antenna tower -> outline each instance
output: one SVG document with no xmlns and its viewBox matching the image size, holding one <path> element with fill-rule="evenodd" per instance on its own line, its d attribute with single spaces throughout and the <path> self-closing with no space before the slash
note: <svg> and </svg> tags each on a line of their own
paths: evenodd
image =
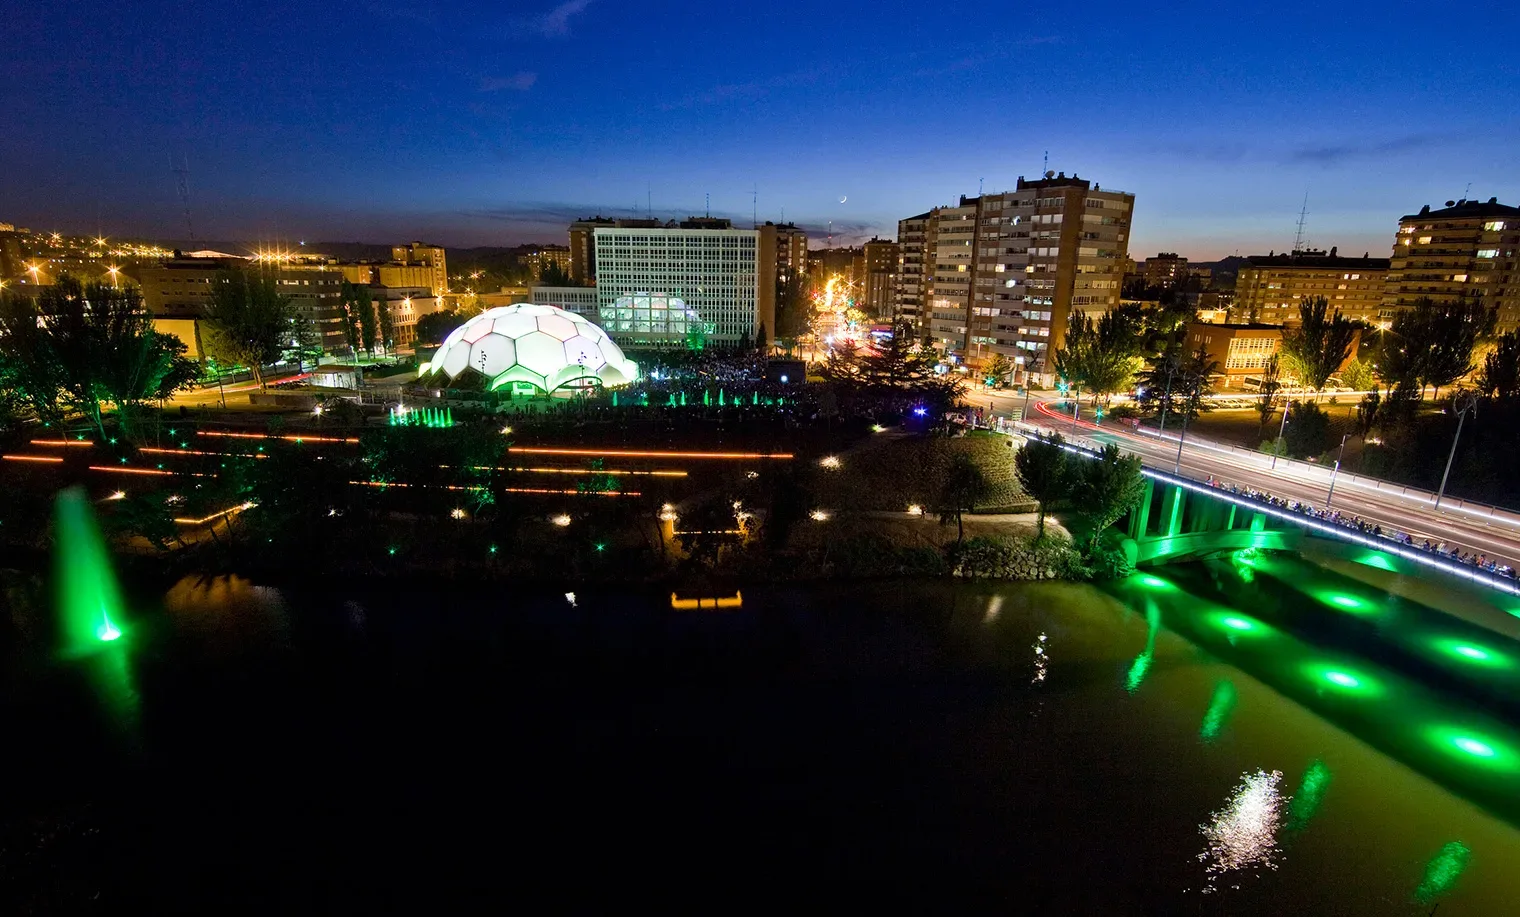
<svg viewBox="0 0 1520 917">
<path fill-rule="evenodd" d="M 705 216 L 710 218 L 710 193 L 705 193 Z"/>
<path fill-rule="evenodd" d="M 757 204 L 758 196 L 757 186 L 752 186 L 752 228 L 758 228 Z"/>
<path fill-rule="evenodd" d="M 1042 177 L 1048 170 L 1048 149 L 1044 153 L 1043 164 L 1041 172 Z"/>
<path fill-rule="evenodd" d="M 193 242 L 195 238 L 191 216 L 188 185 L 189 170 L 187 157 L 182 154 L 178 163 L 176 164 L 171 154 L 171 169 L 176 178 L 177 190 L 184 216 L 189 241 Z"/>
<path fill-rule="evenodd" d="M 1296 224 L 1297 228 L 1293 250 L 1295 253 L 1302 251 L 1304 227 L 1306 222 L 1307 210 L 1308 192 L 1306 192 L 1299 218 Z"/>
</svg>

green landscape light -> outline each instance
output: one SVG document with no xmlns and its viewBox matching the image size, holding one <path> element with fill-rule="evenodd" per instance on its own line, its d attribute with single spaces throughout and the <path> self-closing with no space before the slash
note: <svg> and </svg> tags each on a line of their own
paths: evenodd
<svg viewBox="0 0 1520 917">
<path fill-rule="evenodd" d="M 1455 726 L 1438 726 L 1427 731 L 1427 738 L 1438 748 L 1466 763 L 1510 771 L 1520 770 L 1520 754 L 1515 749 L 1496 738 L 1476 730 Z"/>
<path fill-rule="evenodd" d="M 1356 562 L 1386 571 L 1395 572 L 1397 571 L 1388 555 L 1379 551 L 1368 551 L 1355 558 Z"/>
<path fill-rule="evenodd" d="M 59 494 L 55 509 L 55 526 L 56 536 L 55 559 L 59 611 L 63 622 L 67 652 L 84 652 L 97 641 L 112 642 L 124 636 L 112 618 L 120 618 L 124 604 L 105 543 L 96 525 L 93 510 L 82 488 L 72 487 Z"/>
<path fill-rule="evenodd" d="M 1442 638 L 1432 641 L 1432 645 L 1441 652 L 1468 663 L 1489 668 L 1513 668 L 1514 662 L 1510 656 L 1476 643 L 1448 638 Z"/>
<path fill-rule="evenodd" d="M 605 550 L 605 543 L 596 543 L 594 547 L 597 552 L 601 552 Z"/>
<path fill-rule="evenodd" d="M 392 556 L 396 554 L 397 549 L 393 546 L 388 548 L 388 554 Z"/>
<path fill-rule="evenodd" d="M 497 553 L 498 549 L 497 545 L 493 544 L 489 546 L 489 553 L 493 554 Z"/>
<path fill-rule="evenodd" d="M 1328 686 L 1339 692 L 1351 694 L 1370 695 L 1381 693 L 1381 687 L 1377 681 L 1370 676 L 1351 667 L 1321 663 L 1311 663 L 1304 668 L 1305 673 L 1322 689 Z"/>
<path fill-rule="evenodd" d="M 1175 588 L 1171 583 L 1161 578 L 1149 574 L 1145 574 L 1140 577 L 1140 583 L 1145 586 L 1153 589 L 1170 590 Z"/>
<path fill-rule="evenodd" d="M 1467 867 L 1471 854 L 1470 849 L 1460 842 L 1452 841 L 1445 844 L 1433 859 L 1427 864 L 1424 876 L 1415 893 L 1416 900 L 1422 905 L 1427 906 L 1451 890 Z"/>
</svg>

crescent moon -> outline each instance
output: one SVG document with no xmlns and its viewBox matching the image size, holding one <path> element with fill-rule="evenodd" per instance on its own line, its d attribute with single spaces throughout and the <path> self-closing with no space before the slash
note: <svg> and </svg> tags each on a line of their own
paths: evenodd
<svg viewBox="0 0 1520 917">
<path fill-rule="evenodd" d="M 841 196 L 840 201 L 839 201 L 841 204 L 846 202 L 847 200 L 847 196 Z"/>
</svg>

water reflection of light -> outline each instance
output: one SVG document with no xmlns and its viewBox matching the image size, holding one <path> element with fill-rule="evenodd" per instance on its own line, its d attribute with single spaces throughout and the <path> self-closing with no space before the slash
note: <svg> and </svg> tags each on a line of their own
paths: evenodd
<svg viewBox="0 0 1520 917">
<path fill-rule="evenodd" d="M 1416 900 L 1423 906 L 1432 904 L 1435 900 L 1450 891 L 1465 870 L 1470 858 L 1470 849 L 1458 841 L 1452 841 L 1445 844 L 1441 850 L 1427 865 L 1425 874 L 1415 893 Z"/>
<path fill-rule="evenodd" d="M 1301 830 L 1318 811 L 1332 780 L 1332 775 L 1328 767 L 1320 760 L 1314 760 L 1307 769 L 1289 808 L 1289 829 L 1294 830 Z"/>
<path fill-rule="evenodd" d="M 1205 851 L 1198 856 L 1210 878 L 1210 886 L 1204 891 L 1213 891 L 1212 880 L 1223 874 L 1256 867 L 1275 869 L 1279 848 L 1277 836 L 1284 806 L 1290 801 L 1280 793 L 1281 771 L 1258 771 L 1245 775 L 1224 809 L 1211 814 L 1212 822 L 1199 827 L 1206 840 Z"/>
<path fill-rule="evenodd" d="M 1200 729 L 1200 735 L 1203 740 L 1210 743 L 1217 739 L 1232 714 L 1237 698 L 1237 693 L 1232 683 L 1228 681 L 1221 681 L 1216 687 Z"/>
<path fill-rule="evenodd" d="M 1048 637 L 1045 633 L 1041 633 L 1033 647 L 1035 656 L 1032 683 L 1041 683 L 1046 679 L 1048 667 L 1048 655 L 1046 651 L 1046 644 Z"/>
<path fill-rule="evenodd" d="M 989 625 L 996 621 L 999 616 L 1003 599 L 1001 595 L 994 595 L 989 599 L 983 620 L 984 625 Z"/>
</svg>

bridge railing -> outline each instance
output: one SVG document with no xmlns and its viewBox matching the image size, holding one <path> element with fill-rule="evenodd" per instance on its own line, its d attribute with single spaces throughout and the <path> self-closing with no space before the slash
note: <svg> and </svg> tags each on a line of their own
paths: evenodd
<svg viewBox="0 0 1520 917">
<path fill-rule="evenodd" d="M 1378 535 L 1323 520 L 1246 495 L 1225 490 L 1210 483 L 1179 474 L 1146 466 L 1143 457 L 1135 453 L 1125 453 L 1141 459 L 1143 475 L 1147 478 L 1219 500 L 1337 539 L 1387 553 L 1510 595 L 1520 595 L 1520 580 L 1475 566 L 1451 561 L 1437 553 L 1406 544 L 1388 535 Z M 1094 460 L 1098 459 L 1105 444 L 1082 438 L 1067 438 L 1063 436 L 1063 448 L 1070 453 Z M 1045 438 L 1039 428 L 1026 423 L 1019 423 L 1020 431 L 1033 438 Z"/>
</svg>

